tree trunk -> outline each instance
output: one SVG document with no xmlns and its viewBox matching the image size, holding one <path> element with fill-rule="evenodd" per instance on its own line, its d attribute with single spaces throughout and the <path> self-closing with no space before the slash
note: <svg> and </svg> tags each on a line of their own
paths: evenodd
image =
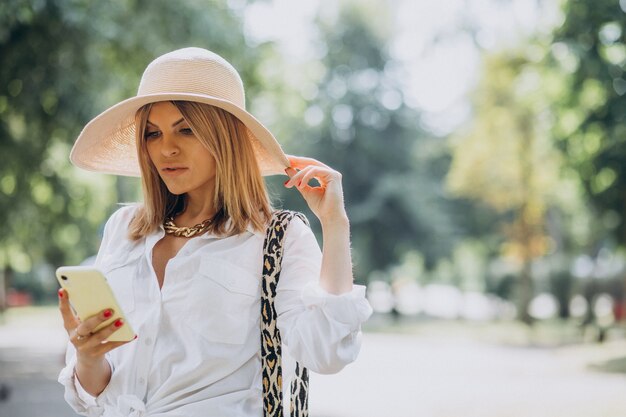
<svg viewBox="0 0 626 417">
<path fill-rule="evenodd" d="M 520 245 L 522 249 L 522 270 L 519 277 L 518 290 L 518 318 L 523 322 L 529 325 L 532 324 L 533 320 L 529 313 L 529 308 L 533 295 L 533 287 L 531 265 L 532 260 L 534 256 L 532 247 L 534 231 L 533 226 L 530 222 L 531 216 L 529 204 L 532 195 L 533 155 L 533 145 L 534 135 L 532 129 L 532 118 L 528 115 L 522 115 L 519 120 L 522 139 L 519 144 L 520 160 L 519 158 L 520 179 L 522 195 L 522 203 L 518 212 L 518 219 L 520 238 Z"/>
<path fill-rule="evenodd" d="M 521 273 L 519 277 L 518 308 L 518 319 L 524 323 L 529 325 L 533 324 L 534 319 L 532 317 L 529 313 L 529 308 L 533 295 L 533 286 L 531 268 L 531 260 L 527 258 L 524 262 Z"/>
<path fill-rule="evenodd" d="M 8 294 L 8 289 L 10 285 L 12 274 L 12 270 L 10 266 L 6 265 L 0 274 L 0 314 L 4 315 L 4 314 L 8 307 L 8 302 L 7 298 Z"/>
</svg>

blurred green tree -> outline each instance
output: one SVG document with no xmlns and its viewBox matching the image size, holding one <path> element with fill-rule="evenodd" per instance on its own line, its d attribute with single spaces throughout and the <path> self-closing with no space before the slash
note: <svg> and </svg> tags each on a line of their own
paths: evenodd
<svg viewBox="0 0 626 417">
<path fill-rule="evenodd" d="M 531 43 L 520 51 L 487 55 L 484 60 L 484 72 L 473 96 L 475 116 L 469 127 L 452 139 L 453 160 L 448 177 L 449 189 L 457 195 L 482 201 L 501 213 L 498 222 L 501 227 L 501 255 L 519 264 L 519 273 L 516 288 L 519 318 L 525 322 L 533 322 L 527 311 L 533 294 L 532 262 L 536 259 L 559 250 L 567 250 L 566 243 L 570 235 L 566 223 L 556 228 L 549 225 L 548 211 L 561 218 L 584 216 L 585 212 L 576 176 L 565 170 L 561 152 L 554 146 L 552 133 L 553 103 L 562 95 L 566 85 L 545 59 L 548 49 L 545 44 Z"/>
<path fill-rule="evenodd" d="M 555 31 L 552 53 L 555 61 L 560 67 L 562 77 L 568 84 L 567 92 L 559 103 L 559 113 L 554 133 L 567 155 L 567 163 L 579 173 L 585 189 L 598 213 L 600 219 L 621 245 L 626 245 L 626 223 L 624 219 L 626 212 L 626 172 L 624 163 L 626 156 L 626 102 L 623 97 L 626 92 L 626 78 L 623 73 L 626 62 L 626 2 L 610 0 L 570 0 L 564 4 L 564 24 Z"/>
<path fill-rule="evenodd" d="M 420 114 L 405 104 L 396 64 L 388 55 L 386 42 L 389 37 L 390 19 L 382 5 L 362 5 L 349 1 L 341 6 L 336 19 L 318 19 L 322 55 L 312 66 L 321 64 L 320 77 L 314 91 L 291 121 L 291 136 L 298 138 L 299 150 L 328 164 L 342 173 L 346 205 L 351 222 L 356 277 L 363 282 L 373 270 L 383 270 L 399 262 L 406 253 L 416 250 L 423 254 L 427 268 L 432 268 L 440 257 L 450 256 L 459 227 L 450 220 L 455 214 L 444 190 L 444 177 L 450 159 L 444 140 L 427 134 L 420 127 Z M 301 199 L 293 193 L 281 193 L 285 202 L 291 207 L 306 209 Z"/>
<path fill-rule="evenodd" d="M 588 240 L 586 252 L 596 261 L 602 247 L 613 249 L 626 246 L 626 148 L 626 78 L 624 71 L 626 64 L 626 2 L 609 0 L 569 0 L 563 7 L 564 22 L 555 32 L 551 55 L 568 87 L 566 93 L 557 104 L 558 113 L 553 134 L 566 155 L 569 167 L 578 174 L 596 216 L 592 238 Z M 624 275 L 621 291 L 611 292 L 618 303 L 625 304 L 626 280 Z M 595 296 L 595 291 L 584 291 L 590 303 Z M 593 320 L 591 308 L 587 317 L 588 322 Z M 596 288 L 595 282 L 589 282 L 589 288 Z"/>
<path fill-rule="evenodd" d="M 134 95 L 143 69 L 154 57 L 178 47 L 189 46 L 205 47 L 224 55 L 239 69 L 251 95 L 260 88 L 260 79 L 256 71 L 256 62 L 272 47 L 246 48 L 241 21 L 241 9 L 230 9 L 224 1 L 176 3 L 167 1 L 125 0 L 113 2 L 78 2 L 70 0 L 14 0 L 0 3 L 0 151 L 3 162 L 0 166 L 0 266 L 6 287 L 13 272 L 32 273 L 34 265 L 45 263 L 53 265 L 79 262 L 96 251 L 98 244 L 98 228 L 119 201 L 136 200 L 138 182 L 131 179 L 86 173 L 69 166 L 68 157 L 72 143 L 83 125 L 98 112 L 120 100 Z"/>
</svg>

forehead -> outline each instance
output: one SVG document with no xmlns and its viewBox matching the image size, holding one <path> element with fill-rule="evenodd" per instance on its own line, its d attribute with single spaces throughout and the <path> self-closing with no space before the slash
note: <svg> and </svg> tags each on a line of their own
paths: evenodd
<svg viewBox="0 0 626 417">
<path fill-rule="evenodd" d="M 148 123 L 155 125 L 160 125 L 164 123 L 166 124 L 180 120 L 183 116 L 175 105 L 168 101 L 166 102 L 157 102 L 152 105 L 150 110 L 148 114 Z"/>
</svg>

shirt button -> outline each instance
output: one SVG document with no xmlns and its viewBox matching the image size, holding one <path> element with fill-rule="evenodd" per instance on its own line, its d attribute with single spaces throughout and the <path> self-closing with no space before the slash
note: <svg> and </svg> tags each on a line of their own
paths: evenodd
<svg viewBox="0 0 626 417">
<path fill-rule="evenodd" d="M 152 339 L 149 337 L 145 339 L 145 344 L 149 346 L 152 344 Z"/>
<path fill-rule="evenodd" d="M 139 382 L 141 385 L 145 384 L 145 380 L 142 376 L 140 379 L 139 377 Z"/>
</svg>

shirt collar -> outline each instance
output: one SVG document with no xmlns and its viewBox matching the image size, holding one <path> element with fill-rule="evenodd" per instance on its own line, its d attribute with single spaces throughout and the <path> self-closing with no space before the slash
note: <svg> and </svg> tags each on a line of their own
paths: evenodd
<svg viewBox="0 0 626 417">
<path fill-rule="evenodd" d="M 265 231 L 259 231 L 254 229 L 252 224 L 250 223 L 249 222 L 246 228 L 246 231 L 253 234 L 261 237 L 265 237 Z"/>
</svg>

